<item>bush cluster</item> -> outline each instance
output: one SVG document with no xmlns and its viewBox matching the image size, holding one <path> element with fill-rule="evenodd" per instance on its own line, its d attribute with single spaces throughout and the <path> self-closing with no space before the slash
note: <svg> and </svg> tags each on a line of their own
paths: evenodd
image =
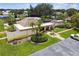
<svg viewBox="0 0 79 59">
<path fill-rule="evenodd" d="M 32 36 L 31 39 L 33 42 L 38 43 L 46 42 L 48 40 L 44 35 L 40 34 L 36 34 Z"/>
</svg>

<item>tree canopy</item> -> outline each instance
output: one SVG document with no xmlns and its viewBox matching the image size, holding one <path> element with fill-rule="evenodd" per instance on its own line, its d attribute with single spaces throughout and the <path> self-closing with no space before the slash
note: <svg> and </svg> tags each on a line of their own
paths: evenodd
<svg viewBox="0 0 79 59">
<path fill-rule="evenodd" d="M 44 3 L 40 4 L 39 4 L 34 8 L 30 5 L 29 17 L 30 16 L 36 16 L 40 17 L 44 15 L 52 15 L 53 9 L 53 5 Z"/>
<path fill-rule="evenodd" d="M 67 9 L 67 12 L 68 16 L 71 16 L 77 12 L 77 10 L 73 8 L 69 8 L 71 9 Z"/>
<path fill-rule="evenodd" d="M 68 16 L 66 12 L 64 13 L 60 13 L 62 14 L 58 15 L 58 19 L 61 20 L 65 20 Z"/>
<path fill-rule="evenodd" d="M 74 14 L 71 18 L 71 22 L 73 27 L 75 26 L 79 26 L 79 13 Z"/>
</svg>

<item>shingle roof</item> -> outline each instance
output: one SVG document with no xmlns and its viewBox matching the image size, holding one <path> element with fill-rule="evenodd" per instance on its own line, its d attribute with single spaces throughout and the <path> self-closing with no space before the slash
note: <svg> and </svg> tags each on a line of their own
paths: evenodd
<svg viewBox="0 0 79 59">
<path fill-rule="evenodd" d="M 24 20 L 18 21 L 16 22 L 21 25 L 27 27 L 25 26 L 29 26 L 31 22 L 35 22 L 39 19 L 41 18 L 35 17 L 27 17 L 23 19 Z"/>
</svg>

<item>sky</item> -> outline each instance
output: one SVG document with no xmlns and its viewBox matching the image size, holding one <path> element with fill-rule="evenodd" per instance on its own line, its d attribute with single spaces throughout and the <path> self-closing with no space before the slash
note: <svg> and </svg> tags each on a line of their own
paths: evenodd
<svg viewBox="0 0 79 59">
<path fill-rule="evenodd" d="M 4 9 L 25 9 L 30 8 L 30 4 L 34 7 L 38 4 L 36 3 L 0 3 L 0 10 L 1 8 Z M 67 9 L 72 8 L 79 9 L 79 4 L 77 3 L 50 3 L 52 4 L 54 9 Z"/>
</svg>

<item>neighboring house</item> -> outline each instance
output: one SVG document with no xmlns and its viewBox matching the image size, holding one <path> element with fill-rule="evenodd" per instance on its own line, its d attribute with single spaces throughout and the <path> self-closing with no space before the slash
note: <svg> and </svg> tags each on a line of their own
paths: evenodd
<svg viewBox="0 0 79 59">
<path fill-rule="evenodd" d="M 7 15 L 8 16 L 9 15 L 9 11 L 8 10 L 6 11 L 2 11 L 3 15 Z"/>
<path fill-rule="evenodd" d="M 57 15 L 63 14 L 60 12 L 56 12 L 56 16 Z"/>
<path fill-rule="evenodd" d="M 23 15 L 24 13 L 24 16 L 28 16 L 28 11 L 24 11 Z"/>
<path fill-rule="evenodd" d="M 0 19 L 2 19 L 8 17 L 8 15 L 0 15 Z"/>
<path fill-rule="evenodd" d="M 56 26 L 59 26 L 64 24 L 63 20 L 53 20 L 50 22 L 55 23 Z"/>
<path fill-rule="evenodd" d="M 62 14 L 63 13 L 57 11 L 53 13 L 55 14 L 51 17 L 54 19 L 58 19 L 58 16 Z"/>
<path fill-rule="evenodd" d="M 71 20 L 71 17 L 68 17 L 64 20 L 69 21 Z"/>
<path fill-rule="evenodd" d="M 5 18 L 9 16 L 9 11 L 2 11 L 2 15 L 0 15 L 1 20 L 3 18 Z"/>
</svg>

